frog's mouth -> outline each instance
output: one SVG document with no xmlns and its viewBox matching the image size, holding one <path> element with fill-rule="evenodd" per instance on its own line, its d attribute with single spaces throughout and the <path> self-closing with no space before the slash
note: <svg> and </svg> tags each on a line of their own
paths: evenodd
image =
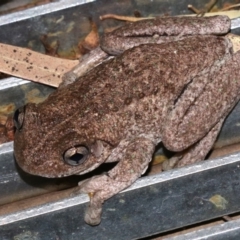
<svg viewBox="0 0 240 240">
<path fill-rule="evenodd" d="M 91 149 L 83 145 L 79 145 L 71 147 L 64 151 L 61 147 L 58 152 L 54 152 L 50 157 L 42 148 L 41 151 L 29 151 L 28 142 L 23 138 L 25 138 L 24 134 L 20 131 L 21 132 L 16 132 L 14 144 L 14 153 L 17 164 L 26 172 L 30 174 L 36 175 L 49 178 L 56 178 L 64 177 L 72 175 L 81 175 L 90 172 L 95 169 L 103 163 L 106 159 L 106 149 L 101 152 L 96 153 L 101 154 L 96 157 L 93 153 Z"/>
</svg>

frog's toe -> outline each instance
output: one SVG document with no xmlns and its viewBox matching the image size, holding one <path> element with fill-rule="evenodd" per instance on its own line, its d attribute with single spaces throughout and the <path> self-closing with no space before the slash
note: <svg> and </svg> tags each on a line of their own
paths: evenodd
<svg viewBox="0 0 240 240">
<path fill-rule="evenodd" d="M 90 225 L 96 225 L 100 224 L 101 220 L 102 208 L 103 203 L 108 197 L 107 193 L 105 192 L 104 191 L 104 186 L 109 182 L 109 178 L 106 174 L 102 175 L 96 176 L 79 183 L 79 188 L 78 192 L 81 193 L 85 193 L 89 195 L 90 201 L 89 205 L 86 210 L 84 218 L 85 222 Z"/>
<path fill-rule="evenodd" d="M 90 195 L 89 193 L 90 198 L 90 202 L 86 210 L 84 218 L 85 222 L 90 225 L 96 225 L 100 224 L 101 220 L 102 208 L 104 200 L 102 194 L 103 196 L 102 192 L 98 192 L 100 191 L 93 193 Z"/>
<path fill-rule="evenodd" d="M 90 204 L 87 209 L 85 213 L 84 219 L 87 224 L 95 226 L 95 225 L 99 225 L 101 221 L 102 207 L 102 206 L 99 207 L 93 206 Z"/>
</svg>

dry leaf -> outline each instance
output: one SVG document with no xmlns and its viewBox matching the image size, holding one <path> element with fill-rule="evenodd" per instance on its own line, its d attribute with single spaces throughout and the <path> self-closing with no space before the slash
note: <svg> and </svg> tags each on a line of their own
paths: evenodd
<svg viewBox="0 0 240 240">
<path fill-rule="evenodd" d="M 227 36 L 231 41 L 233 45 L 233 49 L 234 53 L 240 50 L 240 36 L 229 33 L 228 35 L 227 33 Z"/>
<path fill-rule="evenodd" d="M 91 26 L 91 30 L 85 38 L 78 43 L 78 54 L 76 54 L 78 58 L 81 57 L 90 51 L 98 47 L 99 45 L 100 38 L 99 35 L 97 25 L 90 19 Z"/>
<path fill-rule="evenodd" d="M 46 35 L 42 35 L 41 37 L 40 35 L 40 40 L 42 44 L 43 45 L 45 50 L 45 54 L 48 55 L 55 57 L 59 57 L 57 52 L 59 47 L 59 42 L 57 41 L 52 42 L 51 44 L 47 42 L 48 36 Z"/>
<path fill-rule="evenodd" d="M 156 155 L 155 157 L 154 155 L 153 161 L 150 163 L 153 165 L 160 164 L 167 160 L 167 157 L 163 155 Z"/>
<path fill-rule="evenodd" d="M 12 115 L 6 116 L 8 115 L 0 115 L 0 144 L 11 141 L 14 139 L 14 128 L 13 119 Z"/>
<path fill-rule="evenodd" d="M 84 47 L 91 50 L 95 48 L 99 45 L 99 35 L 97 25 L 93 22 L 91 22 L 91 29 L 90 33 L 86 36 L 82 44 L 83 44 Z"/>
<path fill-rule="evenodd" d="M 1 51 L 0 60 L 0 71 L 14 76 L 19 77 L 33 81 L 56 87 L 61 83 L 63 74 L 70 70 L 80 62 L 77 60 L 69 60 L 57 58 L 38 53 L 28 49 L 9 45 L 5 44 L 0 44 L 0 53 Z"/>
<path fill-rule="evenodd" d="M 226 209 L 228 202 L 227 200 L 220 195 L 217 194 L 213 196 L 208 200 L 216 206 L 214 207 L 216 207 L 222 210 Z"/>
</svg>

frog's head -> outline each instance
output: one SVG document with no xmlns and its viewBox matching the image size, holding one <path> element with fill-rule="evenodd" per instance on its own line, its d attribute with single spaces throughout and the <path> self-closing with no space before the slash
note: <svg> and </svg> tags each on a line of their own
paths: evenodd
<svg viewBox="0 0 240 240">
<path fill-rule="evenodd" d="M 105 141 L 95 138 L 95 134 L 88 121 L 83 119 L 82 123 L 79 123 L 77 128 L 74 124 L 66 118 L 62 119 L 54 113 L 42 110 L 35 104 L 28 104 L 24 107 L 19 109 L 15 112 L 14 119 L 16 130 L 14 144 L 14 152 L 16 160 L 20 167 L 28 173 L 45 177 L 60 177 L 78 174 L 83 174 L 93 170 L 105 161 L 112 151 L 113 147 Z"/>
</svg>

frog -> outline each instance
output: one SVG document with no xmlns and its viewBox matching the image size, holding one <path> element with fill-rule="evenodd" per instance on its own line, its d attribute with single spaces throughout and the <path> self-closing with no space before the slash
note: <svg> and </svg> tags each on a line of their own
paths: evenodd
<svg viewBox="0 0 240 240">
<path fill-rule="evenodd" d="M 38 104 L 30 103 L 18 109 L 13 116 L 16 129 L 14 144 L 14 153 L 17 164 L 25 171 L 31 174 L 51 178 L 85 174 L 92 171 L 104 163 L 117 162 L 115 166 L 107 172 L 79 182 L 77 194 L 89 194 L 90 201 L 83 218 L 86 223 L 94 226 L 100 224 L 103 204 L 107 200 L 133 184 L 140 177 L 146 172 L 156 147 L 161 141 L 167 149 L 175 152 L 174 165 L 181 166 L 202 161 L 213 146 L 224 120 L 238 101 L 240 96 L 240 52 L 233 53 L 232 43 L 225 35 L 230 29 L 230 20 L 224 16 L 203 18 L 171 18 L 167 17 L 157 21 L 133 23 L 116 30 L 117 32 L 130 29 L 131 34 L 143 38 L 145 28 L 147 35 L 160 35 L 149 37 L 150 42 L 131 43 L 126 49 L 116 51 L 105 44 L 107 36 L 104 36 L 102 51 L 116 55 L 95 66 L 78 79 L 67 81 L 44 101 Z M 116 31 L 110 35 L 110 43 L 114 43 L 112 36 L 116 35 Z M 166 40 L 162 42 L 157 42 L 161 36 Z M 115 42 L 125 47 L 118 38 Z M 177 32 L 168 30 L 172 26 Z M 207 30 L 200 30 L 208 25 Z M 141 25 L 141 30 L 134 31 Z M 172 41 L 168 35 L 173 35 Z M 157 27 L 160 21 L 161 28 Z M 183 33 L 191 25 L 190 29 Z"/>
</svg>

